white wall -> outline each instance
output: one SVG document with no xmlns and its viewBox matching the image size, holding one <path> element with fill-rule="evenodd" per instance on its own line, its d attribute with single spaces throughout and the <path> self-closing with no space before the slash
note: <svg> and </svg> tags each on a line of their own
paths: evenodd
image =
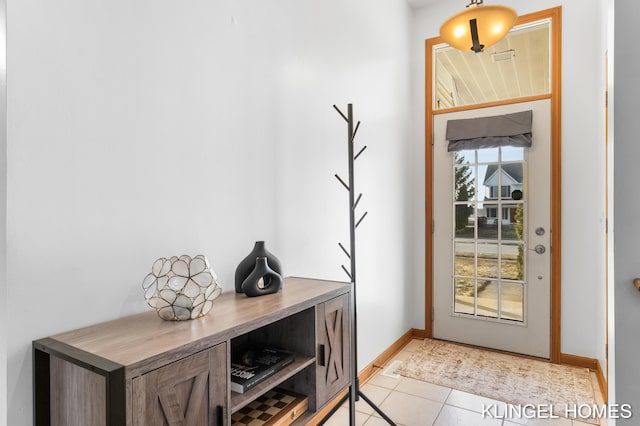
<svg viewBox="0 0 640 426">
<path fill-rule="evenodd" d="M 416 327 L 411 311 L 403 307 L 414 297 L 408 265 L 423 260 L 414 257 L 410 250 L 411 223 L 407 219 L 410 212 L 410 175 L 407 167 L 409 119 L 409 8 L 392 5 L 392 0 L 356 11 L 348 2 L 338 9 L 328 8 L 313 20 L 308 20 L 303 6 L 291 13 L 292 33 L 297 37 L 284 48 L 278 107 L 284 113 L 279 135 L 278 155 L 282 160 L 278 183 L 278 229 L 284 258 L 296 259 L 287 272 L 293 275 L 308 275 L 343 281 L 349 281 L 339 265 L 349 266 L 349 260 L 337 245 L 339 241 L 349 248 L 348 192 L 334 177 L 335 172 L 348 182 L 347 151 L 347 124 L 331 106 L 335 103 L 346 115 L 348 103 L 353 103 L 355 119 L 362 122 L 355 140 L 356 153 L 365 144 L 368 148 L 355 163 L 355 190 L 364 194 L 358 206 L 356 221 L 364 212 L 369 213 L 357 230 L 356 246 L 359 341 L 359 369 L 378 355 L 411 327 Z M 327 27 L 325 23 L 338 14 L 345 20 L 345 27 Z M 324 46 L 330 46 L 331 55 L 320 54 Z M 358 30 L 342 31 L 351 24 Z M 292 54 L 294 49 L 305 54 Z"/>
<path fill-rule="evenodd" d="M 6 426 L 7 398 L 7 317 L 7 285 L 6 262 L 7 258 L 6 245 L 6 225 L 7 221 L 6 196 L 7 179 L 6 168 L 6 87 L 6 0 L 0 0 L 0 426 Z"/>
<path fill-rule="evenodd" d="M 370 147 L 358 167 L 359 190 L 365 193 L 361 206 L 371 211 L 359 237 L 359 280 L 367 291 L 360 291 L 360 367 L 367 363 L 414 324 L 402 308 L 414 295 L 406 290 L 404 270 L 413 261 L 406 237 L 410 233 L 407 158 L 409 9 L 403 2 L 384 0 L 371 7 L 366 0 L 299 2 L 293 0 L 193 1 L 188 6 L 166 1 L 81 1 L 9 0 L 8 5 L 8 124 L 7 209 L 8 231 L 7 314 L 10 319 L 8 339 L 8 424 L 31 424 L 31 340 L 147 309 L 139 285 L 156 257 L 185 253 L 208 255 L 226 291 L 232 289 L 235 266 L 260 238 L 283 262 L 286 274 L 342 279 L 336 242 L 348 236 L 343 214 L 347 202 L 331 174 L 344 170 L 344 124 L 330 107 L 352 101 L 363 124 L 358 139 Z"/>
<path fill-rule="evenodd" d="M 500 3 L 512 7 L 521 15 L 562 5 L 562 13 L 562 190 L 562 332 L 561 351 L 565 353 L 600 359 L 604 366 L 605 322 L 605 304 L 604 216 L 605 196 L 604 173 L 604 103 L 606 38 L 603 37 L 606 20 L 604 1 L 588 2 L 545 0 L 530 2 L 504 0 Z M 424 40 L 438 35 L 440 24 L 448 17 L 460 11 L 462 7 L 455 2 L 440 2 L 415 11 L 414 16 L 412 42 L 413 143 L 412 168 L 416 173 L 412 179 L 416 184 L 413 190 L 417 200 L 424 200 Z M 414 250 L 417 256 L 424 256 L 424 203 L 418 202 L 414 207 L 414 228 L 416 236 Z M 417 321 L 424 316 L 423 289 L 417 290 L 413 308 Z M 424 282 L 424 270 L 421 264 L 417 264 L 413 272 L 417 286 Z"/>
<path fill-rule="evenodd" d="M 640 124 L 637 117 L 637 104 L 640 97 L 640 88 L 637 83 L 638 76 L 640 72 L 640 58 L 636 55 L 627 53 L 634 51 L 637 24 L 636 19 L 640 12 L 640 3 L 629 0 L 615 0 L 615 10 L 614 107 L 615 111 L 614 122 L 614 178 L 615 182 L 614 205 L 615 211 L 614 215 L 615 291 L 615 402 L 622 404 L 631 404 L 634 412 L 634 418 L 626 420 L 617 420 L 618 425 L 636 425 L 640 414 L 640 370 L 638 366 L 638 353 L 640 353 L 640 341 L 638 327 L 640 320 L 640 293 L 631 285 L 634 279 L 640 277 L 638 246 L 640 239 L 640 226 L 638 220 L 638 211 L 640 207 L 638 196 L 638 162 L 640 158 L 640 148 L 637 135 L 640 131 Z"/>
</svg>

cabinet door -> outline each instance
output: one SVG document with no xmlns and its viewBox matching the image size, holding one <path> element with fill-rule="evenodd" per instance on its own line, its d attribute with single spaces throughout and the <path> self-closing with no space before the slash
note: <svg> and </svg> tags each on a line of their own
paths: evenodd
<svg viewBox="0 0 640 426">
<path fill-rule="evenodd" d="M 316 380 L 318 407 L 322 406 L 350 383 L 350 365 L 349 294 L 345 294 L 317 306 L 316 328 L 317 332 L 317 357 Z"/>
<path fill-rule="evenodd" d="M 224 343 L 190 356 L 133 379 L 133 426 L 206 426 L 213 425 L 220 426 L 224 425 L 227 384 L 226 345 Z"/>
</svg>

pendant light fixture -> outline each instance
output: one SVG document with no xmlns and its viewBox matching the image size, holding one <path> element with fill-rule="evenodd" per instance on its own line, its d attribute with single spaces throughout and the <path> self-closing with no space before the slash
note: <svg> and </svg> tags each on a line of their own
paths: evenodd
<svg viewBox="0 0 640 426">
<path fill-rule="evenodd" d="M 440 37 L 451 46 L 462 51 L 479 53 L 502 39 L 511 29 L 516 21 L 517 15 L 516 11 L 509 7 L 497 5 L 483 5 L 483 0 L 471 0 L 465 10 L 453 16 L 443 23 L 440 29 Z"/>
</svg>

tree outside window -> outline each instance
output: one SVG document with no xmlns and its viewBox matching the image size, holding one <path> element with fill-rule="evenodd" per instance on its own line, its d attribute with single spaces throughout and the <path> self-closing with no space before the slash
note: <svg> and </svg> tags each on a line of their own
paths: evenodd
<svg viewBox="0 0 640 426">
<path fill-rule="evenodd" d="M 465 165 L 459 167 L 455 167 L 455 201 L 473 201 L 475 194 L 475 183 L 473 174 L 471 168 Z M 468 219 L 474 210 L 474 205 L 472 203 L 465 206 L 460 206 L 456 209 L 455 218 L 455 224 L 456 230 L 463 230 L 468 224 Z M 464 156 L 456 152 L 454 158 L 455 166 L 464 164 L 465 159 Z"/>
</svg>

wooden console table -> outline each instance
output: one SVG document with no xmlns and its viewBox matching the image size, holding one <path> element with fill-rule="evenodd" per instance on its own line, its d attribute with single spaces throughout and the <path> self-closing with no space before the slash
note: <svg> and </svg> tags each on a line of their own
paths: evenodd
<svg viewBox="0 0 640 426">
<path fill-rule="evenodd" d="M 233 292 L 225 292 L 215 301 L 212 311 L 200 319 L 180 322 L 164 321 L 151 311 L 44 338 L 33 342 L 34 392 L 34 424 L 68 426 L 229 425 L 232 414 L 275 386 L 308 396 L 308 411 L 294 422 L 298 425 L 304 424 L 319 410 L 350 384 L 349 283 L 299 278 L 286 278 L 282 290 L 275 294 L 252 298 Z M 242 395 L 230 390 L 230 355 L 232 347 L 249 342 L 266 344 L 296 352 L 295 362 Z"/>
</svg>

